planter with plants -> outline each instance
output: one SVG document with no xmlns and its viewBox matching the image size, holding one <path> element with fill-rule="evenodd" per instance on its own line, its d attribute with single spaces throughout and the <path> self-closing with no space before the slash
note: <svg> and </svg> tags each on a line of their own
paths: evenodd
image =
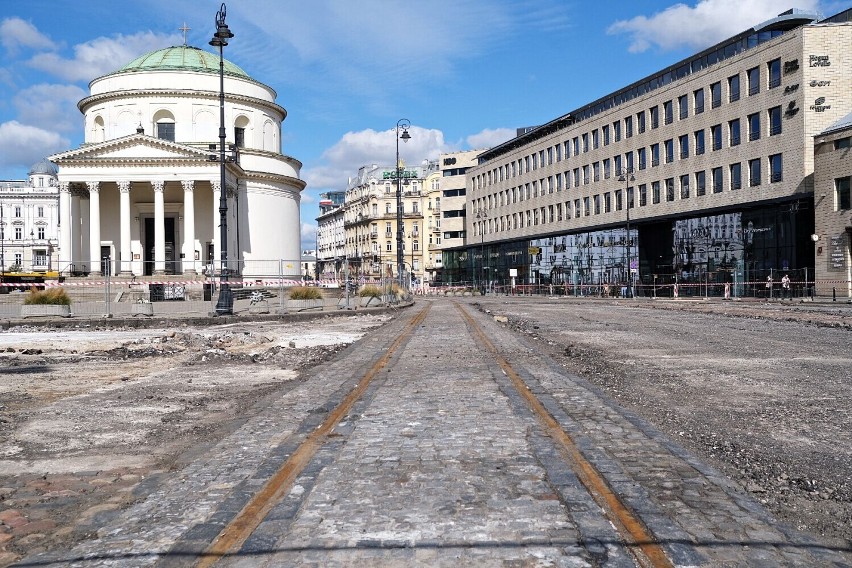
<svg viewBox="0 0 852 568">
<path fill-rule="evenodd" d="M 371 307 L 380 306 L 383 302 L 381 289 L 374 285 L 369 284 L 361 287 L 357 293 L 359 300 L 359 305 L 362 307 Z"/>
<path fill-rule="evenodd" d="M 324 299 L 321 290 L 315 287 L 303 286 L 291 288 L 287 302 L 287 308 L 291 310 L 300 311 L 311 309 L 323 309 L 324 305 Z"/>
<path fill-rule="evenodd" d="M 71 301 L 64 289 L 60 288 L 52 288 L 44 290 L 39 290 L 35 288 L 31 288 L 27 295 L 21 308 L 21 317 L 47 316 L 62 317 L 70 317 L 71 313 L 70 309 Z"/>
</svg>

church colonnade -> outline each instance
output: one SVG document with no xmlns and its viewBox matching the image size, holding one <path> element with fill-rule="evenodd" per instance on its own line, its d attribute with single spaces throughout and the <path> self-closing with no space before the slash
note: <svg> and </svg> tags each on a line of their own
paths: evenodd
<svg viewBox="0 0 852 568">
<path fill-rule="evenodd" d="M 220 181 L 187 179 L 165 181 L 156 179 L 151 181 L 103 180 L 72 183 L 59 181 L 60 227 L 60 250 L 65 252 L 60 260 L 60 270 L 67 273 L 87 273 L 91 276 L 103 276 L 106 269 L 113 276 L 177 274 L 195 275 L 206 265 L 212 263 L 218 267 L 221 256 L 219 235 L 220 215 L 219 209 Z"/>
</svg>

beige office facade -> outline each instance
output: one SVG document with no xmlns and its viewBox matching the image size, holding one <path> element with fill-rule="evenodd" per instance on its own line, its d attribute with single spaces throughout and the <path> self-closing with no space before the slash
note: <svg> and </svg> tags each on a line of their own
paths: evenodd
<svg viewBox="0 0 852 568">
<path fill-rule="evenodd" d="M 477 246 L 486 245 L 489 284 L 509 282 L 510 269 L 517 274 L 517 283 L 563 284 L 581 292 L 634 282 L 638 293 L 650 293 L 651 286 L 681 284 L 684 291 L 701 283 L 733 286 L 733 294 L 751 294 L 766 277 L 778 279 L 788 270 L 803 290 L 814 275 L 814 137 L 852 110 L 852 24 L 849 10 L 825 20 L 791 10 L 661 71 L 480 154 L 477 165 L 467 171 L 466 244 L 445 254 L 445 265 L 457 267 L 447 278 L 473 281 L 478 268 L 469 260 Z"/>
</svg>

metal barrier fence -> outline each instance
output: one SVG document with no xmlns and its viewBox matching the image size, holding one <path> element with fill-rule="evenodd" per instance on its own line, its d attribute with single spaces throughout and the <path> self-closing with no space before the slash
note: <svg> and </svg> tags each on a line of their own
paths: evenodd
<svg viewBox="0 0 852 568">
<path fill-rule="evenodd" d="M 214 277 L 183 280 L 144 280 L 133 278 L 114 278 L 107 275 L 102 279 L 74 278 L 34 285 L 35 289 L 56 290 L 61 289 L 70 298 L 70 306 L 63 315 L 92 318 L 145 316 L 200 317 L 215 313 L 221 282 Z M 313 309 L 353 309 L 360 307 L 396 305 L 411 295 L 408 289 L 398 287 L 395 279 L 350 279 L 349 286 L 344 282 L 332 281 L 306 281 L 280 278 L 251 278 L 227 281 L 232 293 L 234 313 L 280 313 Z M 30 292 L 26 287 L 8 285 L 0 287 L 0 318 L 14 319 L 36 315 L 47 315 L 44 308 L 33 314 L 34 308 L 26 307 L 25 302 Z M 293 288 L 305 286 L 318 289 L 323 298 L 313 301 L 294 301 L 290 296 Z M 374 286 L 375 301 L 370 303 L 359 301 L 358 291 L 367 286 Z"/>
</svg>

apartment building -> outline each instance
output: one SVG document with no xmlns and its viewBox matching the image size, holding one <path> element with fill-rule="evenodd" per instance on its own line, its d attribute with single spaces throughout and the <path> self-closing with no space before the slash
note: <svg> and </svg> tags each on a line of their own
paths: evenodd
<svg viewBox="0 0 852 568">
<path fill-rule="evenodd" d="M 10 272 L 41 273 L 53 272 L 65 269 L 59 262 L 59 190 L 57 182 L 57 167 L 46 159 L 33 165 L 29 170 L 27 180 L 10 180 L 0 181 L 0 273 L 5 274 Z M 0 287 L 0 293 L 8 292 L 8 288 Z"/>
<path fill-rule="evenodd" d="M 426 194 L 426 178 L 437 169 L 437 163 L 428 160 L 417 166 L 400 166 L 402 184 L 400 198 L 402 226 L 397 225 L 397 193 L 395 168 L 375 165 L 361 167 L 356 177 L 350 179 L 346 190 L 343 211 L 344 233 L 344 250 L 351 274 L 355 274 L 360 278 L 399 277 L 397 266 L 398 250 L 402 252 L 406 280 L 423 278 L 422 255 L 423 224 L 424 220 L 423 201 Z M 397 242 L 401 238 L 402 249 Z"/>
<path fill-rule="evenodd" d="M 640 293 L 657 284 L 733 283 L 734 294 L 748 293 L 748 286 L 780 271 L 790 271 L 800 280 L 805 269 L 814 266 L 814 137 L 852 110 L 852 9 L 826 19 L 792 10 L 480 154 L 477 165 L 467 170 L 466 243 L 445 252 L 443 281 L 476 280 L 486 265 L 489 283 L 509 283 L 510 269 L 517 274 L 517 283 L 549 283 L 587 287 L 634 282 Z"/>
<path fill-rule="evenodd" d="M 327 280 L 340 280 L 344 278 L 345 262 L 345 240 L 343 208 L 346 193 L 342 191 L 332 191 L 321 194 L 319 204 L 320 214 L 316 219 L 317 223 L 316 244 L 316 269 L 320 279 Z"/>
</svg>

